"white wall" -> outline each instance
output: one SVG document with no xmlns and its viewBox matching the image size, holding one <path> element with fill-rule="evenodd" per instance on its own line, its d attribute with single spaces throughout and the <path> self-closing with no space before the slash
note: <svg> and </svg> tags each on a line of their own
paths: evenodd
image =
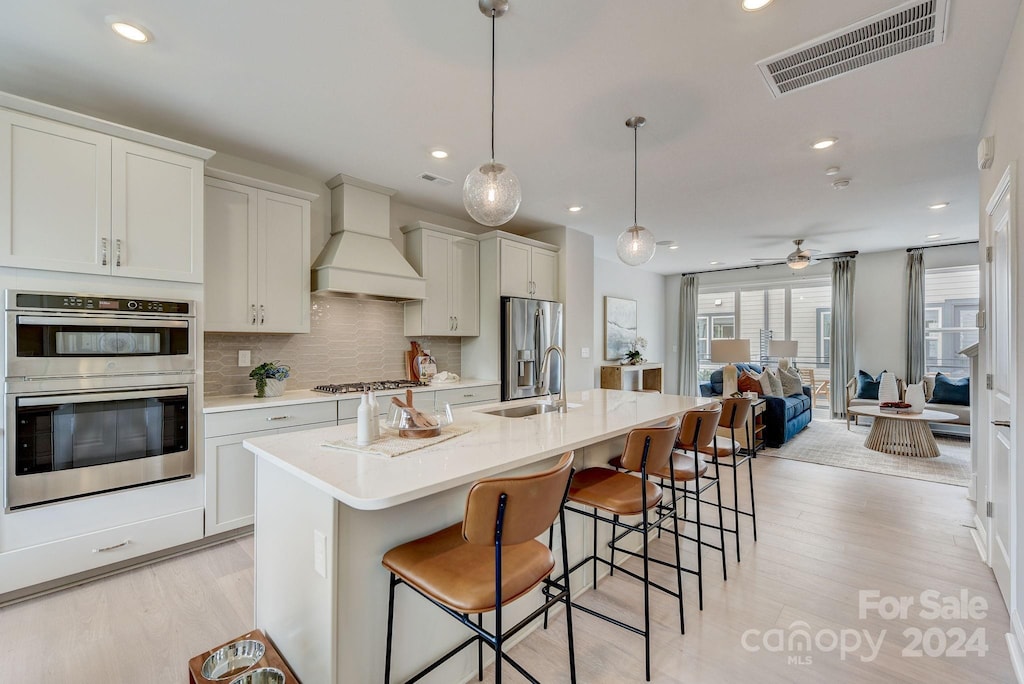
<svg viewBox="0 0 1024 684">
<path fill-rule="evenodd" d="M 986 118 L 978 137 L 995 136 L 995 156 L 991 168 L 979 174 L 979 216 L 983 248 L 985 243 L 986 206 L 1008 166 L 1017 163 L 1016 184 L 1014 188 L 1017 273 L 1013 277 L 1015 291 L 1021 293 L 1020 276 L 1024 262 L 1024 242 L 1021 238 L 1021 197 L 1024 190 L 1024 126 L 1024 10 L 1018 16 L 1002 68 L 993 91 Z M 1021 524 L 1021 506 L 1024 501 L 1024 468 L 1018 465 L 1019 459 L 1010 458 L 1010 498 L 1016 501 L 1010 512 L 1011 525 L 1010 556 L 1013 591 L 1010 603 L 1011 621 L 1014 636 L 1011 645 L 1017 658 L 1022 656 L 1021 646 L 1024 639 L 1024 628 L 1021 623 L 1021 613 L 1024 609 L 1024 528 Z M 1015 335 L 1017 341 L 1016 374 L 1013 391 L 1016 397 L 1016 416 L 1011 417 L 1013 428 L 1011 438 L 1015 454 L 1020 452 L 1020 426 L 1024 417 L 1024 403 L 1021 390 L 1024 385 L 1024 331 L 1024 299 L 1018 296 L 1010 299 L 1014 301 Z M 984 514 L 985 503 L 989 496 L 987 471 L 979 467 L 976 495 L 979 514 L 975 521 L 983 526 L 989 523 Z M 988 427 L 990 418 L 987 393 L 981 390 L 976 425 Z M 987 329 L 981 334 L 980 374 L 992 372 L 986 343 Z M 989 435 L 987 429 L 972 430 L 980 454 L 988 453 Z M 983 289 L 982 310 L 988 309 Z M 983 263 L 983 284 L 986 276 Z"/>
<path fill-rule="evenodd" d="M 628 266 L 618 261 L 610 261 L 598 258 L 594 260 L 593 279 L 593 323 L 594 327 L 593 346 L 593 381 L 595 386 L 599 385 L 600 365 L 606 362 L 603 357 L 605 348 L 604 297 L 609 296 L 636 300 L 638 304 L 638 336 L 646 338 L 649 342 L 643 357 L 651 362 L 664 362 L 666 358 L 665 350 L 667 323 L 665 300 L 666 290 L 666 280 L 677 280 Z"/>
</svg>

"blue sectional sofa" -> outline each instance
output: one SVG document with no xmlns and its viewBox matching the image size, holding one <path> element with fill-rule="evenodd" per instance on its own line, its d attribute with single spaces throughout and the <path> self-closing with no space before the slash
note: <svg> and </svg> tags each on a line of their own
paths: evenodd
<svg viewBox="0 0 1024 684">
<path fill-rule="evenodd" d="M 763 433 L 767 447 L 778 448 L 812 421 L 812 410 L 811 387 L 803 385 L 803 394 L 784 397 L 764 397 L 767 401 L 763 417 L 765 428 Z M 700 383 L 699 387 L 702 397 L 720 397 L 723 391 L 722 380 L 722 372 L 720 369 L 713 372 L 709 381 Z M 762 372 L 761 365 L 746 363 L 736 363 L 739 374 L 748 369 L 758 373 Z"/>
</svg>

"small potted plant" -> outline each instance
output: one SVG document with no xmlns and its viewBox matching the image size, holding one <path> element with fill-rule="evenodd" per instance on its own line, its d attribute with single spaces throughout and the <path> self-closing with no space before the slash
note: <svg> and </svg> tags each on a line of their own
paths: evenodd
<svg viewBox="0 0 1024 684">
<path fill-rule="evenodd" d="M 644 337 L 638 337 L 629 343 L 628 349 L 624 355 L 623 365 L 639 365 L 644 363 L 644 359 L 641 353 L 646 349 L 647 341 Z"/>
<path fill-rule="evenodd" d="M 286 380 L 290 375 L 290 367 L 274 361 L 261 363 L 251 370 L 248 376 L 256 381 L 256 398 L 281 396 L 284 392 Z"/>
</svg>

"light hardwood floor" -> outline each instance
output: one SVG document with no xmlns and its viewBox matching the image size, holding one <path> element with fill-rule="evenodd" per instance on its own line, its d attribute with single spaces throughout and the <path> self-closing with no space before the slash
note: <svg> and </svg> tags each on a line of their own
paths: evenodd
<svg viewBox="0 0 1024 684">
<path fill-rule="evenodd" d="M 737 565 L 730 540 L 729 581 L 722 583 L 720 562 L 713 552 L 705 552 L 705 611 L 697 611 L 695 579 L 686 580 L 687 634 L 679 635 L 674 601 L 653 591 L 655 624 L 652 680 L 656 682 L 923 682 L 1012 682 L 1013 676 L 1004 638 L 1009 620 L 990 571 L 980 560 L 966 526 L 972 515 L 963 488 L 760 456 L 755 462 L 759 518 L 759 541 L 754 545 L 745 521 L 741 564 Z M 252 628 L 252 539 L 243 539 L 0 609 L 0 682 L 184 682 L 188 658 Z M 643 682 L 642 640 L 631 634 L 577 611 L 576 618 L 577 664 L 580 684 Z M 568 682 L 563 616 L 557 617 L 548 631 L 538 630 L 512 649 L 512 654 L 542 682 Z M 589 592 L 580 600 L 634 622 L 640 619 L 641 591 L 634 581 L 617 576 L 602 581 L 598 592 Z M 963 590 L 987 604 L 981 619 L 928 619 L 919 603 L 922 590 L 959 598 Z M 904 630 L 931 630 L 926 647 L 955 646 L 960 629 L 968 636 L 980 628 L 988 653 L 979 655 L 904 655 L 903 649 L 914 644 Z M 875 611 L 859 617 L 859 591 L 877 590 L 879 596 L 914 597 L 906 618 L 884 619 Z M 819 641 L 808 651 L 767 651 L 765 640 L 803 628 Z M 837 650 L 827 651 L 834 634 L 853 642 L 854 629 L 860 635 L 861 647 L 843 658 Z M 666 538 L 653 544 L 657 556 L 669 558 L 671 547 Z M 883 644 L 873 659 L 864 635 Z M 507 670 L 506 681 L 522 681 Z"/>
</svg>

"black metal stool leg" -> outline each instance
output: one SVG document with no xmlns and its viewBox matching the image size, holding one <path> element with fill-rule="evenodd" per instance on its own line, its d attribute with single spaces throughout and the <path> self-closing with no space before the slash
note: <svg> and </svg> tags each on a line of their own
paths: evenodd
<svg viewBox="0 0 1024 684">
<path fill-rule="evenodd" d="M 753 479 L 752 464 L 752 460 L 748 460 L 748 466 L 749 468 L 748 473 L 750 484 L 750 494 L 751 514 L 753 533 L 753 538 L 756 543 L 757 539 L 756 510 Z"/>
<path fill-rule="evenodd" d="M 723 581 L 727 581 L 727 564 L 725 540 L 725 534 L 721 487 L 720 486 L 720 480 L 716 477 L 715 483 L 716 495 L 719 523 L 718 527 L 720 534 L 720 545 L 723 569 Z"/>
<path fill-rule="evenodd" d="M 386 644 L 386 660 L 384 678 L 384 684 L 390 684 L 391 657 L 393 636 L 393 627 L 394 605 L 396 582 L 396 577 L 393 573 L 389 573 L 389 597 L 388 618 Z"/>
<path fill-rule="evenodd" d="M 616 548 L 614 543 L 611 543 L 610 556 L 609 575 L 614 577 L 615 563 L 615 550 Z M 618 514 L 613 516 L 612 533 L 612 538 L 614 539 L 616 535 L 616 527 L 620 517 Z"/>
<path fill-rule="evenodd" d="M 478 661 L 478 681 L 483 681 L 483 643 L 482 639 L 477 639 Z M 482 614 L 477 614 L 477 624 L 482 630 Z M 547 614 L 545 611 L 545 621 Z"/>
<path fill-rule="evenodd" d="M 736 454 L 734 450 L 732 471 L 734 488 L 734 505 L 733 509 L 734 517 L 734 525 L 736 540 L 736 553 L 737 563 L 741 562 L 740 545 L 739 505 L 738 494 L 738 482 L 737 467 L 735 466 Z"/>
<path fill-rule="evenodd" d="M 697 560 L 698 593 L 699 603 L 699 609 L 702 611 L 704 607 L 703 602 L 703 578 L 702 565 L 703 549 L 702 532 L 701 509 L 701 497 L 699 479 L 695 479 L 694 483 L 696 518 Z"/>
<path fill-rule="evenodd" d="M 650 589 L 649 566 L 648 536 L 647 532 L 648 526 L 648 513 L 646 505 L 646 496 L 644 496 L 643 529 L 643 561 L 644 607 L 644 628 L 645 650 L 645 666 L 646 680 L 650 682 L 651 676 L 651 660 L 650 656 L 651 646 L 650 601 L 649 595 Z"/>
<path fill-rule="evenodd" d="M 593 552 L 594 556 L 592 565 L 593 569 L 593 589 L 597 590 L 598 570 L 598 564 L 597 557 L 598 549 L 597 542 L 598 534 L 597 530 L 598 524 L 597 517 L 598 513 L 598 509 L 594 506 L 593 533 Z"/>
</svg>

